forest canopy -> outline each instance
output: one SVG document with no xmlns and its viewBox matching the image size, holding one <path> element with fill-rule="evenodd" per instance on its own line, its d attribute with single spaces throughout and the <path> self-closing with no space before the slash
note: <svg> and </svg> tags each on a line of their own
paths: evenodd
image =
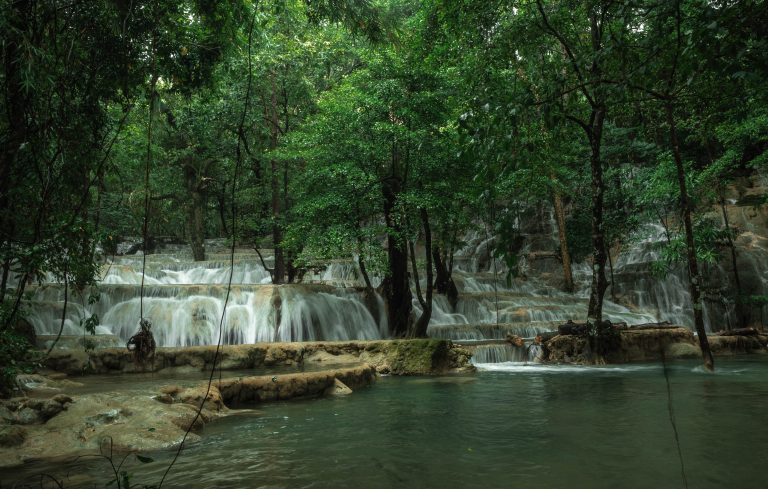
<svg viewBox="0 0 768 489">
<path fill-rule="evenodd" d="M 0 7 L 2 47 L 0 139 L 0 315 L 3 331 L 16 321 L 26 284 L 48 275 L 80 289 L 97 282 L 100 256 L 113 254 L 118 240 L 139 235 L 146 253 L 158 239 L 170 237 L 189 243 L 195 260 L 205 260 L 204 238 L 225 237 L 247 247 L 275 249 L 272 283 L 289 283 L 323 259 L 355 258 L 370 289 L 381 276 L 392 336 L 426 335 L 432 293 L 452 294 L 452 258 L 466 232 L 476 229 L 496 236 L 493 253 L 513 270 L 520 251 L 516 216 L 534 204 L 551 205 L 556 213 L 565 291 L 573 290 L 572 261 L 588 260 L 593 274 L 587 320 L 601 322 L 611 248 L 631 241 L 643 223 L 657 223 L 666 230 L 666 263 L 683 262 L 688 270 L 697 329 L 701 334 L 701 264 L 713 260 L 713 247 L 729 241 L 732 228 L 702 218 L 735 178 L 764 172 L 768 159 L 768 7 L 763 0 L 618 0 L 454 1 L 450 0 L 76 1 L 15 0 Z M 416 290 L 425 313 L 413 320 L 409 277 L 417 259 L 427 267 L 426 299 Z"/>
</svg>

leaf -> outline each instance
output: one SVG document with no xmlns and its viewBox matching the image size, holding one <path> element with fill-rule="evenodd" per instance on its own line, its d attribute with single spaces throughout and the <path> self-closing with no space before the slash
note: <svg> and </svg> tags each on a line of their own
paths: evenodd
<svg viewBox="0 0 768 489">
<path fill-rule="evenodd" d="M 152 458 L 140 455 L 137 454 L 136 457 L 140 462 L 145 463 L 150 463 L 154 462 L 154 458 L 153 460 Z"/>
</svg>

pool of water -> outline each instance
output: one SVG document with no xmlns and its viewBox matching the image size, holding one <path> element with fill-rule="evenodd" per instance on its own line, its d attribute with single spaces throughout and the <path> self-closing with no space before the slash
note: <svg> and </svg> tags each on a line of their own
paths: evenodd
<svg viewBox="0 0 768 489">
<path fill-rule="evenodd" d="M 381 378 L 376 385 L 345 397 L 260 405 L 260 416 L 235 416 L 207 425 L 202 443 L 186 448 L 162 487 L 343 488 L 591 488 L 715 488 L 764 489 L 768 480 L 768 425 L 764 420 L 768 390 L 768 359 L 749 357 L 719 361 L 716 375 L 704 373 L 693 363 L 672 363 L 668 368 L 670 402 L 663 367 L 654 364 L 604 368 L 527 366 L 508 364 L 486 366 L 474 376 L 441 378 Z M 59 471 L 65 487 L 102 487 L 109 479 L 109 467 L 101 461 L 83 465 L 27 467 L 23 473 Z M 157 453 L 152 463 L 142 464 L 130 456 L 124 467 L 133 475 L 132 484 L 157 484 L 172 454 Z M 670 418 L 670 406 L 676 423 L 680 452 Z"/>
</svg>

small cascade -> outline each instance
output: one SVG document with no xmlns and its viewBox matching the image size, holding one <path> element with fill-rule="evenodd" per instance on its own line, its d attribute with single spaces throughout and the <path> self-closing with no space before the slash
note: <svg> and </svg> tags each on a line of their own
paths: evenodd
<svg viewBox="0 0 768 489">
<path fill-rule="evenodd" d="M 513 362 L 523 362 L 527 361 L 527 350 L 523 347 L 517 347 L 507 344 L 490 344 L 488 345 L 480 345 L 476 346 L 472 358 L 472 364 L 494 363 Z"/>
<path fill-rule="evenodd" d="M 557 238 L 552 211 L 542 211 L 535 222 L 527 224 L 526 235 L 519 253 L 521 258 L 514 277 L 509 277 L 506 264 L 493 257 L 492 250 L 495 239 L 482 232 L 470 233 L 464 240 L 467 246 L 457 253 L 453 277 L 459 292 L 458 303 L 453 307 L 444 296 L 436 295 L 433 299 L 433 309 L 428 331 L 431 337 L 463 341 L 503 340 L 510 334 L 530 339 L 541 333 L 556 330 L 558 325 L 568 320 L 586 318 L 589 292 L 589 276 L 578 271 L 589 271 L 587 265 L 575 266 L 581 290 L 574 294 L 565 293 L 552 285 L 555 281 L 550 279 L 561 273 L 555 254 L 549 251 L 557 248 Z M 479 363 L 497 361 L 531 361 L 541 356 L 541 346 L 533 345 L 529 350 L 533 355 L 530 360 L 522 353 L 514 353 L 515 346 L 495 345 L 476 345 L 475 361 Z M 637 324 L 657 321 L 655 311 L 649 308 L 637 307 L 631 308 L 606 300 L 603 307 L 604 317 L 610 321 Z M 416 316 L 422 313 L 420 304 L 414 298 L 413 305 Z"/>
<path fill-rule="evenodd" d="M 520 363 L 540 363 L 543 359 L 543 350 L 542 346 L 532 342 L 523 346 L 515 346 L 508 343 L 498 344 L 500 343 L 480 344 L 468 347 L 473 349 L 472 364 L 501 363 L 509 362 Z"/>
</svg>

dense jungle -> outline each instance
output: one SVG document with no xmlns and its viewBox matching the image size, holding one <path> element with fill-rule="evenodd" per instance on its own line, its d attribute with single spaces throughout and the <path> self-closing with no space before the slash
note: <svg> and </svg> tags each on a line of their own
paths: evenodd
<svg viewBox="0 0 768 489">
<path fill-rule="evenodd" d="M 0 7 L 0 454 L 0 487 L 178 487 L 497 487 L 517 481 L 520 487 L 761 487 L 759 405 L 766 397 L 768 276 L 768 5 L 761 0 L 6 0 Z M 660 439 L 658 454 L 642 449 Z"/>
</svg>

